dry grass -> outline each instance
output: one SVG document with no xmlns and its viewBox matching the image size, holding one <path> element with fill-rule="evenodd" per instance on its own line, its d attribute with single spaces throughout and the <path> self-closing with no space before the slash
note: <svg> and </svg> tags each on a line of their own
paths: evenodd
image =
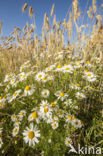
<svg viewBox="0 0 103 156">
<path fill-rule="evenodd" d="M 73 55 L 77 55 L 83 59 L 86 60 L 91 60 L 95 57 L 98 57 L 100 63 L 101 62 L 103 61 L 103 40 L 102 38 L 103 34 L 102 15 L 98 14 L 98 12 L 96 6 L 96 2 L 93 0 L 92 6 L 89 7 L 89 10 L 85 10 L 87 11 L 87 22 L 89 18 L 90 20 L 91 18 L 91 24 L 87 23 L 86 25 L 80 25 L 79 20 L 85 18 L 81 16 L 81 13 L 79 9 L 78 2 L 77 0 L 74 0 L 72 6 L 69 10 L 67 15 L 64 19 L 63 22 L 58 22 L 56 21 L 56 17 L 55 13 L 53 16 L 55 6 L 54 4 L 53 4 L 50 15 L 55 17 L 53 17 L 53 21 L 52 23 L 47 15 L 46 13 L 44 16 L 44 23 L 42 28 L 42 32 L 40 40 L 37 34 L 35 34 L 35 27 L 36 29 L 35 21 L 34 23 L 30 25 L 27 23 L 22 30 L 19 28 L 15 27 L 13 32 L 8 36 L 10 37 L 0 37 L 1 41 L 0 50 L 0 61 L 2 65 L 4 73 L 6 73 L 10 71 L 16 71 L 21 64 L 29 58 L 29 59 L 33 60 L 34 57 L 37 56 L 39 57 L 41 53 L 45 53 L 45 54 L 53 56 L 55 54 L 63 50 L 69 50 Z M 29 7 L 29 16 L 34 20 L 34 12 L 33 8 L 26 3 L 25 3 L 22 9 L 23 12 L 26 11 L 27 7 Z M 67 35 L 68 34 L 66 38 L 68 43 L 66 47 L 64 37 L 65 31 Z M 2 22 L 0 22 L 0 31 L 1 33 L 1 28 Z M 71 40 L 75 40 L 74 44 L 73 42 L 72 44 Z M 76 37 L 74 37 L 75 35 L 76 33 Z"/>
</svg>

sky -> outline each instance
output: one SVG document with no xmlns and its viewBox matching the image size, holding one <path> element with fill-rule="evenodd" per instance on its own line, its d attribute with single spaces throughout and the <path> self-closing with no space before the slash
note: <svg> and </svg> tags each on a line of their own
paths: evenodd
<svg viewBox="0 0 103 156">
<path fill-rule="evenodd" d="M 43 24 L 43 19 L 45 12 L 50 16 L 50 11 L 53 3 L 54 5 L 55 3 L 55 9 L 54 13 L 56 14 L 57 20 L 58 21 L 62 21 L 66 15 L 70 6 L 71 6 L 72 0 L 0 0 L 0 21 L 4 22 L 3 23 L 2 34 L 4 36 L 8 36 L 13 30 L 13 26 L 16 26 L 22 29 L 27 22 L 31 24 L 32 22 L 32 21 L 28 15 L 28 10 L 24 13 L 22 13 L 22 6 L 26 3 L 28 3 L 28 5 L 33 7 L 35 13 L 37 32 L 39 34 L 41 33 L 41 29 Z M 82 13 L 83 15 L 86 6 L 88 2 L 88 8 L 91 4 L 92 6 L 92 0 L 78 0 L 79 2 L 79 6 Z M 103 4 L 103 0 L 97 0 L 97 7 L 99 7 L 102 2 Z"/>
</svg>

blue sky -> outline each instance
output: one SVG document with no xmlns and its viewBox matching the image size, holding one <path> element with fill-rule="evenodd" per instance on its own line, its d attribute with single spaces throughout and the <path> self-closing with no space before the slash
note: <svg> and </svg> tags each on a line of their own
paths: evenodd
<svg viewBox="0 0 103 156">
<path fill-rule="evenodd" d="M 27 23 L 25 22 L 32 23 L 32 22 L 28 14 L 28 10 L 24 13 L 22 13 L 22 5 L 23 7 L 24 3 L 28 3 L 29 6 L 32 6 L 35 12 L 36 19 L 37 33 L 39 34 L 41 32 L 41 28 L 43 24 L 43 20 L 44 14 L 46 11 L 49 17 L 50 14 L 50 12 L 53 2 L 55 5 L 55 9 L 54 13 L 55 13 L 57 17 L 57 21 L 62 21 L 64 17 L 65 17 L 68 10 L 72 2 L 72 0 L 0 0 L 0 21 L 4 22 L 3 23 L 3 26 L 2 35 L 9 35 L 9 33 L 13 31 L 13 26 L 18 26 L 19 28 L 23 28 L 23 26 Z M 80 9 L 83 15 L 87 2 L 88 2 L 88 7 L 92 4 L 92 0 L 79 0 L 79 3 Z M 97 6 L 99 7 L 100 5 L 103 1 L 101 0 L 97 0 Z"/>
</svg>

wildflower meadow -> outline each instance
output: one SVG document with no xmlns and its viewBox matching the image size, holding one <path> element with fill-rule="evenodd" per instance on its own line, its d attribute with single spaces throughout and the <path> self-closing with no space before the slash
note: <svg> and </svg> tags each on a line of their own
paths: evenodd
<svg viewBox="0 0 103 156">
<path fill-rule="evenodd" d="M 74 0 L 71 5 L 67 14 L 63 21 L 59 21 L 57 22 L 55 13 L 55 5 L 52 6 L 50 15 L 44 14 L 44 21 L 42 29 L 41 36 L 38 36 L 35 32 L 36 27 L 35 12 L 32 7 L 25 3 L 21 10 L 24 13 L 28 13 L 28 8 L 31 21 L 30 25 L 27 23 L 22 30 L 16 26 L 13 32 L 7 37 L 0 36 L 1 43 L 0 46 L 0 156 L 62 156 L 91 155 L 97 155 L 102 156 L 103 148 L 103 15 L 103 4 L 100 5 L 101 12 L 98 13 L 95 0 L 92 1 L 92 4 L 86 12 L 87 19 L 91 20 L 91 23 L 89 22 L 84 25 L 78 22 L 82 17 L 79 7 L 78 1 Z M 78 151 L 78 145 L 85 147 L 85 151 Z M 86 151 L 87 147 L 93 147 L 90 151 Z M 75 33 L 74 38 L 75 42 L 73 42 L 73 33 Z M 2 23 L 0 23 L 0 29 L 2 29 Z"/>
</svg>

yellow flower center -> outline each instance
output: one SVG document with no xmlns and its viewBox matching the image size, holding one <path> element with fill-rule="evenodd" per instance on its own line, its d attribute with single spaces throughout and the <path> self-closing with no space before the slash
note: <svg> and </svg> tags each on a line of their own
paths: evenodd
<svg viewBox="0 0 103 156">
<path fill-rule="evenodd" d="M 61 65 L 58 65 L 57 68 L 61 68 Z"/>
<path fill-rule="evenodd" d="M 33 119 L 36 119 L 37 117 L 37 112 L 33 112 L 32 115 Z"/>
<path fill-rule="evenodd" d="M 56 104 L 53 102 L 51 102 L 51 106 L 54 107 L 55 107 Z"/>
<path fill-rule="evenodd" d="M 75 125 L 78 125 L 78 121 L 77 122 L 76 120 Z"/>
<path fill-rule="evenodd" d="M 66 143 L 69 145 L 70 143 L 70 141 L 68 139 Z"/>
<path fill-rule="evenodd" d="M 44 109 L 47 105 L 45 104 L 43 105 Z"/>
<path fill-rule="evenodd" d="M 19 123 L 19 120 L 16 120 L 16 123 Z"/>
<path fill-rule="evenodd" d="M 48 77 L 44 77 L 43 80 L 46 80 L 47 78 Z"/>
<path fill-rule="evenodd" d="M 55 122 L 53 125 L 55 128 L 57 126 Z"/>
<path fill-rule="evenodd" d="M 16 128 L 14 131 L 14 133 L 17 133 L 18 129 Z"/>
<path fill-rule="evenodd" d="M 24 114 L 24 112 L 21 112 L 20 115 L 23 116 Z"/>
<path fill-rule="evenodd" d="M 50 70 L 50 68 L 47 68 L 47 70 Z"/>
<path fill-rule="evenodd" d="M 47 113 L 48 112 L 48 108 L 44 108 L 44 113 Z"/>
<path fill-rule="evenodd" d="M 64 69 L 66 70 L 70 70 L 70 68 L 68 67 L 66 68 Z"/>
<path fill-rule="evenodd" d="M 44 95 L 47 95 L 47 92 L 44 92 Z"/>
<path fill-rule="evenodd" d="M 80 63 L 80 61 L 77 62 Z"/>
<path fill-rule="evenodd" d="M 2 99 L 1 95 L 0 97 L 0 101 Z"/>
<path fill-rule="evenodd" d="M 70 115 L 68 115 L 68 119 L 71 120 L 72 120 L 72 116 Z"/>
<path fill-rule="evenodd" d="M 30 89 L 30 86 L 26 86 L 25 89 L 27 91 L 31 90 Z"/>
<path fill-rule="evenodd" d="M 13 96 L 17 96 L 17 92 L 13 94 L 15 95 Z"/>
<path fill-rule="evenodd" d="M 89 74 L 88 72 L 87 76 L 91 76 L 90 72 Z"/>
<path fill-rule="evenodd" d="M 85 62 L 88 64 L 90 64 L 90 61 Z"/>
<path fill-rule="evenodd" d="M 60 96 L 63 97 L 64 95 L 63 91 L 62 93 L 61 91 Z"/>
<path fill-rule="evenodd" d="M 76 65 L 77 68 L 79 65 Z"/>
<path fill-rule="evenodd" d="M 77 118 L 73 115 L 72 118 L 73 120 Z"/>
<path fill-rule="evenodd" d="M 42 76 L 43 75 L 38 75 L 38 78 L 41 78 Z"/>
<path fill-rule="evenodd" d="M 80 84 L 77 84 L 77 87 L 80 87 Z"/>
<path fill-rule="evenodd" d="M 35 137 L 35 133 L 32 131 L 31 130 L 28 134 L 29 139 L 33 139 Z"/>
</svg>

